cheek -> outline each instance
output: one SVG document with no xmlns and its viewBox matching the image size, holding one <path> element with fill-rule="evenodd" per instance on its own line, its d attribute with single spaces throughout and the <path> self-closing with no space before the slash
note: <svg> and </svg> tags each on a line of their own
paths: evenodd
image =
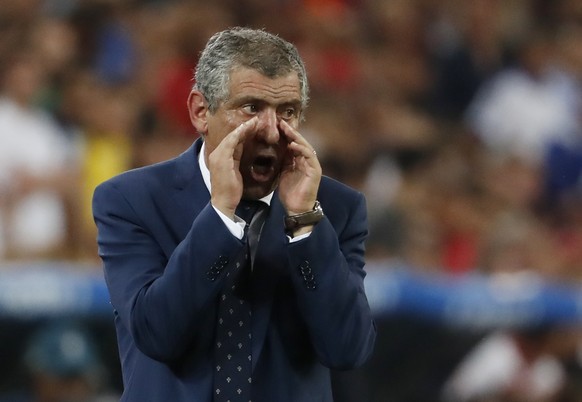
<svg viewBox="0 0 582 402">
<path fill-rule="evenodd" d="M 229 128 L 233 129 L 244 122 L 242 119 L 240 119 L 234 111 L 227 111 L 229 112 L 225 113 L 224 120 L 225 126 L 229 127 Z"/>
<path fill-rule="evenodd" d="M 295 130 L 298 130 L 299 128 L 300 117 L 292 119 L 288 124 Z"/>
<path fill-rule="evenodd" d="M 208 131 L 207 135 L 205 139 L 209 147 L 213 149 L 217 147 L 224 138 L 233 130 L 238 126 L 232 115 L 232 114 L 225 113 L 221 115 L 215 115 L 208 118 Z"/>
<path fill-rule="evenodd" d="M 286 150 L 289 143 L 287 138 L 283 132 L 280 132 L 279 139 L 279 144 L 280 148 L 284 151 Z"/>
<path fill-rule="evenodd" d="M 279 155 L 279 157 L 283 158 L 287 153 L 288 147 L 288 142 L 285 136 L 284 135 L 280 135 L 278 151 Z"/>
</svg>

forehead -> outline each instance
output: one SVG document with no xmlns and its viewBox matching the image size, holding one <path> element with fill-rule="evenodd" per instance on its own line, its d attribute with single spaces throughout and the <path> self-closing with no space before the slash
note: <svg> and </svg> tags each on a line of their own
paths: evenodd
<svg viewBox="0 0 582 402">
<path fill-rule="evenodd" d="M 299 77 L 295 71 L 283 76 L 272 78 L 268 77 L 255 70 L 248 68 L 241 67 L 233 70 L 230 75 L 229 92 L 229 99 L 227 103 L 235 102 L 242 99 L 255 99 L 275 104 L 290 103 L 300 103 L 301 99 L 301 93 Z"/>
</svg>

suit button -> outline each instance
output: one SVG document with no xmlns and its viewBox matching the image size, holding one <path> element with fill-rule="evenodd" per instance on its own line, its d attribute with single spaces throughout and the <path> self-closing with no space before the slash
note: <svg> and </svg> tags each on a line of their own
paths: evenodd
<svg viewBox="0 0 582 402">
<path fill-rule="evenodd" d="M 222 255 L 221 254 L 215 262 L 214 262 L 206 273 L 208 279 L 212 281 L 215 281 L 222 271 L 227 265 L 229 260 L 227 256 Z"/>
<path fill-rule="evenodd" d="M 298 273 L 303 279 L 305 285 L 308 290 L 313 290 L 317 287 L 314 275 L 311 268 L 309 261 L 305 260 L 298 266 Z"/>
<path fill-rule="evenodd" d="M 306 260 L 299 265 L 299 271 L 300 275 L 304 275 L 307 273 L 311 273 L 311 270 L 309 262 Z"/>
</svg>

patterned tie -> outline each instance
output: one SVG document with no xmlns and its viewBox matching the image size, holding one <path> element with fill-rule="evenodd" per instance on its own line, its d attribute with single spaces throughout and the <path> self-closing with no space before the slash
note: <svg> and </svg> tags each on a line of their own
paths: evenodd
<svg viewBox="0 0 582 402">
<path fill-rule="evenodd" d="M 234 272 L 227 274 L 225 286 L 220 295 L 218 317 L 216 332 L 214 390 L 214 402 L 251 402 L 250 391 L 252 381 L 251 376 L 251 302 L 240 297 L 240 291 L 237 287 L 242 287 L 245 277 L 250 274 L 250 270 L 256 247 L 264 219 L 266 204 L 259 201 L 242 201 L 239 205 L 235 214 L 251 224 L 246 226 L 247 254 L 247 267 L 237 266 Z"/>
</svg>

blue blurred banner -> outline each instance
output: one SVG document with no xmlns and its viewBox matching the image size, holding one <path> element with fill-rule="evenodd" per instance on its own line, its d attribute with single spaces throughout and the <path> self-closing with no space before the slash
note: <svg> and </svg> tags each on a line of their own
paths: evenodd
<svg viewBox="0 0 582 402">
<path fill-rule="evenodd" d="M 547 282 L 534 274 L 526 272 L 493 276 L 474 274 L 462 276 L 450 276 L 439 273 L 422 273 L 407 269 L 374 269 L 366 279 L 366 289 L 372 309 L 378 317 L 396 313 L 414 315 L 431 320 L 436 320 L 444 324 L 477 330 L 504 327 L 536 327 L 546 325 L 577 325 L 582 323 L 582 289 L 579 285 Z"/>
<path fill-rule="evenodd" d="M 42 263 L 25 264 L 21 263 L 16 265 L 0 266 L 0 317 L 26 319 L 47 316 L 96 315 L 111 314 L 112 310 L 101 270 L 92 266 L 62 263 Z"/>
<path fill-rule="evenodd" d="M 365 284 L 370 304 L 377 317 L 386 317 L 396 314 L 405 314 L 439 322 L 443 324 L 478 330 L 502 327 L 527 327 L 545 325 L 576 325 L 582 323 L 582 287 L 578 284 L 550 283 L 531 273 L 508 274 L 491 277 L 474 274 L 463 276 L 448 276 L 438 273 L 421 273 L 410 269 L 376 266 L 369 269 Z M 64 263 L 44 264 L 35 263 L 0 266 L 0 318 L 18 318 L 22 319 L 64 315 L 110 315 L 112 310 L 100 267 Z"/>
</svg>

